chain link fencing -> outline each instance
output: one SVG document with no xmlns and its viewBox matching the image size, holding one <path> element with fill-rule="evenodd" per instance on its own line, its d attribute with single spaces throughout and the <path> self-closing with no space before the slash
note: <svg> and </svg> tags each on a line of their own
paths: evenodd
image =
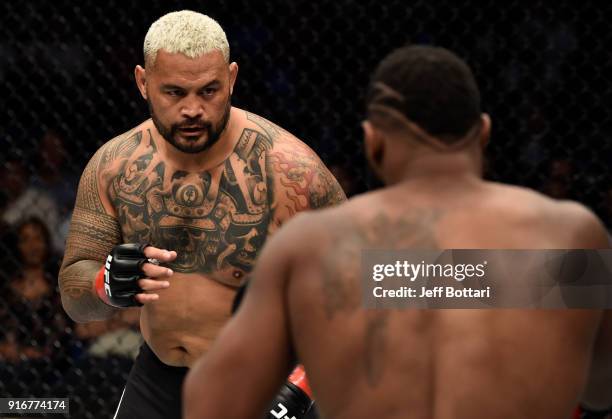
<svg viewBox="0 0 612 419">
<path fill-rule="evenodd" d="M 4 89 L 0 101 L 4 116 L 0 129 L 0 211 L 2 215 L 0 271 L 0 397 L 71 397 L 71 418 L 112 417 L 140 339 L 133 320 L 119 319 L 96 325 L 75 325 L 62 311 L 57 289 L 57 272 L 78 179 L 87 161 L 102 143 L 147 119 L 149 113 L 134 84 L 133 68 L 142 62 L 142 42 L 149 25 L 164 13 L 185 8 L 203 12 L 217 19 L 228 33 L 232 58 L 241 66 L 232 104 L 269 118 L 307 142 L 328 164 L 349 196 L 378 186 L 366 168 L 362 150 L 360 122 L 364 114 L 363 96 L 369 77 L 379 60 L 392 49 L 410 43 L 442 45 L 456 52 L 472 66 L 481 89 L 483 108 L 493 119 L 492 139 L 486 153 L 486 177 L 493 180 L 528 186 L 554 197 L 574 199 L 591 207 L 609 227 L 612 223 L 612 112 L 611 4 L 604 2 L 542 1 L 476 2 L 383 0 L 249 1 L 116 1 L 101 2 L 60 0 L 52 2 L 3 2 L 0 6 L 0 77 Z M 41 218 L 49 231 L 44 271 L 51 287 L 22 295 L 11 284 L 30 275 L 26 260 L 36 242 L 32 235 L 44 236 L 44 228 L 21 220 L 31 215 Z"/>
</svg>

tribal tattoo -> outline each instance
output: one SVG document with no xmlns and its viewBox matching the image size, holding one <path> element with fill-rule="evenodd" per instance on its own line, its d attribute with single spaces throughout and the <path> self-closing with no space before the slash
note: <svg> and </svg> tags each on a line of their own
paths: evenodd
<svg viewBox="0 0 612 419">
<path fill-rule="evenodd" d="M 114 245 L 124 242 L 149 243 L 154 246 L 177 251 L 177 259 L 168 265 L 178 272 L 206 274 L 228 285 L 237 286 L 252 269 L 257 255 L 266 240 L 281 224 L 298 211 L 330 205 L 344 201 L 344 195 L 337 182 L 312 151 L 305 144 L 270 122 L 248 113 L 247 118 L 255 123 L 256 129 L 244 128 L 231 155 L 219 166 L 206 171 L 192 172 L 171 169 L 164 160 L 149 130 L 132 131 L 108 142 L 94 156 L 85 170 L 81 180 L 61 275 L 63 293 L 77 299 L 91 288 L 91 280 Z M 96 303 L 84 297 L 78 304 L 89 305 Z M 101 196 L 113 209 L 106 210 Z"/>
<path fill-rule="evenodd" d="M 332 319 L 336 313 L 346 310 L 350 311 L 358 308 L 361 302 L 361 289 L 355 285 L 360 284 L 360 264 L 355 262 L 361 260 L 361 249 L 406 249 L 410 248 L 431 249 L 437 249 L 437 241 L 435 237 L 435 226 L 441 216 L 441 212 L 436 210 L 413 210 L 398 217 L 391 218 L 387 213 L 380 212 L 367 220 L 354 223 L 350 221 L 336 224 L 337 229 L 332 238 L 335 244 L 334 251 L 327 254 L 323 261 L 323 286 L 325 307 L 328 318 Z"/>
<path fill-rule="evenodd" d="M 111 308 L 102 304 L 92 293 L 92 281 L 113 246 L 121 242 L 121 231 L 116 219 L 105 212 L 104 206 L 100 197 L 100 190 L 98 178 L 98 172 L 102 162 L 108 159 L 108 153 L 123 143 L 123 137 L 118 137 L 108 143 L 95 154 L 86 167 L 80 181 L 62 266 L 59 277 L 59 281 L 64 307 L 74 318 L 83 321 L 104 319 L 114 313 Z"/>
<path fill-rule="evenodd" d="M 186 273 L 197 272 L 207 274 L 216 274 L 220 280 L 228 275 L 219 275 L 226 271 L 239 282 L 243 275 L 252 270 L 255 258 L 266 238 L 272 214 L 273 187 L 266 156 L 273 145 L 268 137 L 250 129 L 244 129 L 232 154 L 224 163 L 210 170 L 197 173 L 169 169 L 158 152 L 150 132 L 141 137 L 135 150 L 122 164 L 122 170 L 110 180 L 108 194 L 115 209 L 126 242 L 147 242 L 161 248 L 176 250 L 178 257 L 170 266 L 177 271 Z"/>
<path fill-rule="evenodd" d="M 247 113 L 247 118 L 256 124 L 271 138 L 279 145 L 270 155 L 272 169 L 278 176 L 286 197 L 284 210 L 291 216 L 300 211 L 337 205 L 345 201 L 346 197 L 344 192 L 334 177 L 311 149 L 307 145 L 267 120 L 257 115 Z M 291 142 L 287 142 L 287 138 L 291 138 Z"/>
<path fill-rule="evenodd" d="M 248 114 L 261 130 L 244 128 L 232 153 L 224 163 L 212 169 L 198 173 L 169 169 L 157 149 L 150 132 L 136 134 L 134 142 L 117 151 L 112 172 L 117 173 L 108 182 L 108 194 L 117 215 L 126 242 L 148 242 L 158 247 L 176 250 L 178 257 L 170 266 L 178 272 L 197 272 L 214 276 L 221 282 L 227 281 L 236 286 L 253 267 L 255 259 L 269 234 L 296 212 L 340 202 L 346 198 L 334 178 L 309 148 L 282 129 L 252 114 Z"/>
<path fill-rule="evenodd" d="M 398 249 L 407 248 L 434 249 L 438 248 L 435 232 L 436 225 L 443 214 L 436 210 L 413 210 L 398 217 L 391 217 L 382 211 L 365 221 L 343 223 L 332 239 L 335 244 L 334 252 L 329 252 L 322 262 L 323 273 L 322 278 L 323 302 L 327 317 L 330 321 L 339 313 L 354 313 L 361 305 L 361 279 L 360 262 L 362 249 Z M 387 347 L 387 327 L 390 310 L 372 310 L 365 313 L 365 326 L 363 340 L 365 354 L 364 367 L 368 383 L 372 387 L 377 387 L 384 370 L 384 352 Z"/>
</svg>

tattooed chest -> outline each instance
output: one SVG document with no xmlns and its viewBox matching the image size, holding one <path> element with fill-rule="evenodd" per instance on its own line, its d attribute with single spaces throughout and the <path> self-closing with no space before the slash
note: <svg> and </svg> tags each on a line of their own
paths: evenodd
<svg viewBox="0 0 612 419">
<path fill-rule="evenodd" d="M 198 173 L 170 170 L 154 151 L 126 162 L 120 174 L 112 179 L 109 193 L 116 211 L 125 242 L 146 242 L 158 247 L 177 251 L 178 257 L 171 267 L 180 272 L 197 272 L 207 274 L 228 274 L 238 278 L 252 269 L 255 259 L 267 236 L 271 218 L 271 183 L 266 170 L 266 145 L 256 134 L 248 135 L 243 134 L 234 152 L 223 164 L 211 170 Z"/>
</svg>

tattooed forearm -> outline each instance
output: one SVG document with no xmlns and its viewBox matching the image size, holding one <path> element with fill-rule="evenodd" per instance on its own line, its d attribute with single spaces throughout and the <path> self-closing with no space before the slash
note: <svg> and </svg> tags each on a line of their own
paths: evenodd
<svg viewBox="0 0 612 419">
<path fill-rule="evenodd" d="M 63 267 L 60 276 L 60 289 L 64 308 L 73 320 L 79 322 L 83 322 L 109 319 L 117 310 L 106 305 L 95 295 L 92 286 L 93 280 L 101 265 L 97 262 L 86 260 L 82 260 L 71 265 Z"/>
<path fill-rule="evenodd" d="M 113 310 L 101 302 L 93 292 L 93 282 L 107 255 L 115 244 L 120 243 L 121 237 L 119 226 L 113 217 L 81 208 L 75 208 L 66 247 L 64 260 L 59 278 L 60 289 L 64 306 L 66 310 L 74 320 L 79 321 L 101 320 L 107 318 L 112 314 Z"/>
</svg>

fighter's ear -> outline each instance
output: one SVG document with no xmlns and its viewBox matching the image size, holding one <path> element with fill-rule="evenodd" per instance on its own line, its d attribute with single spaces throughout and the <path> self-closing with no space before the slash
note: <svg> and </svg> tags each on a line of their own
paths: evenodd
<svg viewBox="0 0 612 419">
<path fill-rule="evenodd" d="M 373 171 L 374 171 L 378 178 L 382 180 L 382 174 L 381 169 L 384 152 L 385 141 L 384 140 L 384 136 L 369 120 L 365 120 L 362 122 L 362 126 L 364 133 L 364 141 L 365 153 L 367 160 Z"/>
<path fill-rule="evenodd" d="M 483 150 L 488 144 L 490 139 L 491 127 L 491 119 L 489 115 L 483 112 L 480 117 L 481 121 L 480 140 L 480 145 Z"/>
<path fill-rule="evenodd" d="M 233 90 L 235 82 L 237 78 L 238 70 L 238 64 L 235 62 L 233 62 L 229 64 L 230 88 L 230 95 L 233 94 Z"/>
<path fill-rule="evenodd" d="M 137 86 L 142 96 L 145 100 L 147 99 L 146 82 L 146 69 L 139 65 L 138 64 L 135 68 L 134 73 Z"/>
</svg>

